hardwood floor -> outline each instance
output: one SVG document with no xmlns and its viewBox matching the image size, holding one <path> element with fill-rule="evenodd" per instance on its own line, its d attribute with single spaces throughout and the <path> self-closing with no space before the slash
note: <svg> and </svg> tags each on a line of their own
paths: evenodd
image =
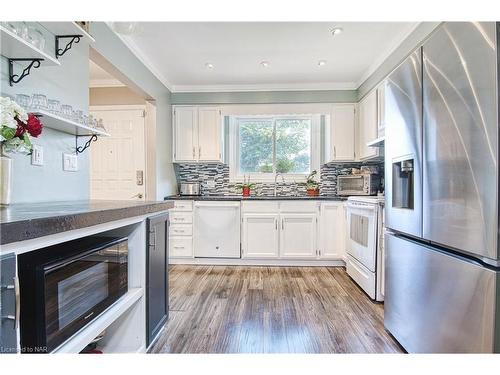
<svg viewBox="0 0 500 375">
<path fill-rule="evenodd" d="M 399 353 L 402 349 L 383 328 L 383 305 L 371 301 L 347 275 L 344 268 L 336 267 L 255 267 L 233 266 L 192 266 L 176 265 L 170 267 L 170 318 L 164 331 L 151 351 L 155 353 Z"/>
</svg>

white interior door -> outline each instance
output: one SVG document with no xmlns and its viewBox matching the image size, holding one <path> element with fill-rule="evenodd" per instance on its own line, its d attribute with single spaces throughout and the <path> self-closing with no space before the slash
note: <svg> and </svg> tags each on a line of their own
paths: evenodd
<svg viewBox="0 0 500 375">
<path fill-rule="evenodd" d="M 221 152 L 221 120 L 220 109 L 215 107 L 199 107 L 198 112 L 198 159 L 201 161 L 220 161 L 222 157 Z"/>
<path fill-rule="evenodd" d="M 281 258 L 314 258 L 316 255 L 316 240 L 317 236 L 316 225 L 316 214 L 308 214 L 303 213 L 299 214 L 281 214 L 281 233 L 280 254 Z"/>
<path fill-rule="evenodd" d="M 279 240 L 279 229 L 278 231 L 279 218 L 279 214 L 244 214 L 243 219 L 242 242 L 243 258 L 278 258 Z"/>
<path fill-rule="evenodd" d="M 102 118 L 106 129 L 111 137 L 100 137 L 97 142 L 93 142 L 91 148 L 91 199 L 124 200 L 145 200 L 145 175 L 144 110 L 134 109 L 135 110 L 121 109 L 117 110 L 91 110 L 92 115 L 98 118 Z"/>
</svg>

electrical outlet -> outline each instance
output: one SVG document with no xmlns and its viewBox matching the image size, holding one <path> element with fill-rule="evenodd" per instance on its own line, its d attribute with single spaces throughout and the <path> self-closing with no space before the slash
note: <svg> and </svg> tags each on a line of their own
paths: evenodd
<svg viewBox="0 0 500 375">
<path fill-rule="evenodd" d="M 33 144 L 32 149 L 31 159 L 31 163 L 32 165 L 41 166 L 43 165 L 43 148 L 42 146 Z"/>
<path fill-rule="evenodd" d="M 66 171 L 73 171 L 73 172 L 78 170 L 77 161 L 77 156 L 73 154 L 71 154 L 63 153 L 63 170 Z"/>
<path fill-rule="evenodd" d="M 215 180 L 207 180 L 206 182 L 206 186 L 209 188 L 214 188 L 216 187 L 216 183 Z"/>
</svg>

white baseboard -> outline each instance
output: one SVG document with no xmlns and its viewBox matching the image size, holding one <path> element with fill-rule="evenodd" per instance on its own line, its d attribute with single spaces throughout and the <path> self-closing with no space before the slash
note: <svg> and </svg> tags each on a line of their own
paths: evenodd
<svg viewBox="0 0 500 375">
<path fill-rule="evenodd" d="M 345 266 L 344 260 L 319 260 L 315 259 L 311 260 L 303 259 L 294 260 L 286 259 L 243 259 L 213 258 L 169 258 L 169 264 L 201 265 L 235 265 L 258 266 L 307 266 L 311 267 L 318 266 Z"/>
</svg>

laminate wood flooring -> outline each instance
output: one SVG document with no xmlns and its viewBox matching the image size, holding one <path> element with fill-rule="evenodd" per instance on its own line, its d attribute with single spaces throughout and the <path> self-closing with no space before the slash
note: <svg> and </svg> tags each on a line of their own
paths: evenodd
<svg viewBox="0 0 500 375">
<path fill-rule="evenodd" d="M 150 351 L 154 353 L 399 353 L 403 351 L 394 339 L 383 328 L 383 304 L 372 302 L 364 292 L 351 280 L 342 267 L 271 267 L 170 265 L 170 318 L 162 334 Z"/>
</svg>

